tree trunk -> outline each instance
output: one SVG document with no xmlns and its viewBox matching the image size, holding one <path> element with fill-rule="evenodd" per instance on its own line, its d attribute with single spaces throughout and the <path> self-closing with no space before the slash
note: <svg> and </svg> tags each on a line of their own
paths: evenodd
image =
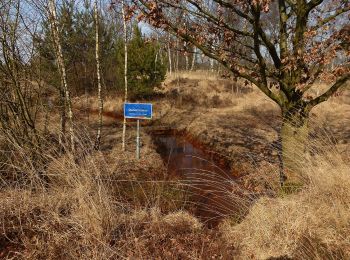
<svg viewBox="0 0 350 260">
<path fill-rule="evenodd" d="M 196 47 L 194 47 L 194 51 L 192 57 L 191 71 L 195 70 L 194 69 L 196 58 L 196 51 L 197 51 Z"/>
<path fill-rule="evenodd" d="M 185 41 L 184 46 L 185 44 L 185 70 L 188 71 L 189 69 L 189 62 L 187 48 L 187 44 Z"/>
<path fill-rule="evenodd" d="M 125 4 L 124 0 L 122 2 L 122 14 L 123 18 L 124 38 L 124 52 L 125 56 L 124 63 L 124 74 L 125 94 L 124 100 L 125 104 L 127 102 L 128 94 L 128 80 L 127 76 L 128 68 L 128 55 L 127 36 L 127 29 L 126 20 L 125 9 L 124 11 Z M 124 116 L 123 124 L 122 143 L 122 149 L 124 152 L 126 148 L 125 144 L 126 140 L 126 119 Z"/>
<path fill-rule="evenodd" d="M 177 76 L 178 78 L 179 68 L 179 41 L 177 38 L 176 45 L 176 70 Z"/>
<path fill-rule="evenodd" d="M 154 69 L 155 74 L 157 72 L 157 68 L 158 56 L 160 56 L 162 55 L 160 53 L 160 47 L 159 50 L 158 48 L 155 56 Z M 157 44 L 159 44 L 159 39 L 157 34 Z M 161 57 L 160 57 L 160 61 L 161 59 Z"/>
<path fill-rule="evenodd" d="M 172 62 L 171 51 L 170 42 L 171 38 L 170 37 L 170 33 L 168 36 L 168 52 L 169 68 L 169 73 L 171 76 L 172 72 Z"/>
<path fill-rule="evenodd" d="M 210 68 L 211 72 L 214 72 L 214 59 L 210 59 Z"/>
<path fill-rule="evenodd" d="M 102 124 L 103 103 L 103 102 L 101 94 L 102 89 L 101 80 L 100 69 L 99 48 L 99 18 L 98 13 L 97 0 L 95 0 L 94 5 L 95 25 L 95 30 L 96 46 L 95 50 L 96 62 L 97 82 L 98 86 L 98 92 L 99 110 L 99 114 L 98 127 L 96 139 L 95 148 L 98 150 L 100 147 L 101 134 Z"/>
<path fill-rule="evenodd" d="M 53 35 L 55 45 L 57 62 L 61 76 L 62 85 L 65 98 L 65 105 L 67 106 L 68 114 L 68 119 L 70 124 L 69 126 L 69 130 L 71 142 L 71 149 L 73 153 L 75 149 L 74 140 L 74 135 L 73 114 L 69 89 L 68 86 L 67 79 L 66 70 L 64 62 L 63 53 L 59 33 L 57 21 L 56 9 L 56 5 L 55 0 L 50 0 L 49 5 L 50 15 L 49 13 L 51 27 Z"/>
<path fill-rule="evenodd" d="M 280 176 L 282 184 L 286 186 L 296 185 L 300 185 L 304 182 L 303 173 L 303 167 L 305 160 L 308 137 L 309 132 L 308 129 L 308 116 L 304 114 L 300 112 L 296 114 L 287 113 L 283 113 L 283 120 L 280 132 L 281 150 L 281 155 L 282 159 L 283 169 L 284 176 Z"/>
<path fill-rule="evenodd" d="M 160 62 L 162 66 L 164 65 L 163 56 L 162 50 L 160 48 L 159 51 Z"/>
<path fill-rule="evenodd" d="M 187 53 L 185 57 L 186 65 L 186 71 L 190 70 L 189 69 L 189 61 Z"/>
<path fill-rule="evenodd" d="M 59 143 L 62 148 L 64 147 L 66 131 L 66 107 L 65 103 L 66 103 L 63 89 L 62 88 L 59 92 L 60 96 L 60 128 L 59 139 Z M 63 87 L 63 84 L 62 85 Z"/>
</svg>

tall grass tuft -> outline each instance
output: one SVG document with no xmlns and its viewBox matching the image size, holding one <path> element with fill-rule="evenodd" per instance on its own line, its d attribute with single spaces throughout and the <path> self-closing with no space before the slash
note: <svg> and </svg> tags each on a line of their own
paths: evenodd
<svg viewBox="0 0 350 260">
<path fill-rule="evenodd" d="M 108 235 L 111 231 L 116 217 L 116 207 L 109 193 L 109 187 L 102 180 L 102 172 L 105 168 L 103 161 L 98 153 L 93 154 L 87 150 L 82 137 L 76 154 L 72 154 L 66 146 L 65 152 L 56 146 L 54 140 L 43 139 L 41 147 L 27 149 L 16 144 L 8 142 L 3 144 L 2 150 L 4 166 L 2 170 L 2 179 L 0 211 L 0 249 L 1 257 L 18 257 L 28 259 L 50 259 L 54 258 L 67 259 L 83 258 L 96 259 L 104 259 L 116 254 L 110 245 Z"/>
<path fill-rule="evenodd" d="M 263 259 L 283 257 L 294 259 L 350 259 L 350 253 L 350 202 L 350 167 L 348 157 L 347 159 L 334 148 L 330 149 L 323 145 L 316 150 L 314 142 L 312 148 L 314 155 L 304 157 L 302 172 L 303 177 L 306 183 L 299 191 L 274 198 L 263 197 L 251 208 L 249 213 L 240 224 L 233 226 L 227 221 L 221 227 L 227 242 L 235 245 L 241 259 L 251 258 L 256 259 Z"/>
</svg>

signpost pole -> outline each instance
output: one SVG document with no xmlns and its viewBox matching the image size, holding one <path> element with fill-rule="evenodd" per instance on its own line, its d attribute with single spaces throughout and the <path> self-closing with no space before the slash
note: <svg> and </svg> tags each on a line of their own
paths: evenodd
<svg viewBox="0 0 350 260">
<path fill-rule="evenodd" d="M 136 159 L 140 159 L 140 121 L 138 118 L 137 123 L 137 130 L 136 145 Z"/>
</svg>

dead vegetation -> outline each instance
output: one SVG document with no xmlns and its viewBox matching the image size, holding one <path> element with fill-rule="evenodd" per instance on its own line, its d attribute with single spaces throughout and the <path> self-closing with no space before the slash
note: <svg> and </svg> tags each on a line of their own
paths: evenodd
<svg viewBox="0 0 350 260">
<path fill-rule="evenodd" d="M 327 121 L 331 128 L 312 138 L 310 155 L 303 160 L 303 174 L 307 184 L 291 194 L 279 189 L 277 168 L 273 161 L 264 160 L 272 155 L 261 154 L 276 138 L 275 128 L 278 122 L 262 120 L 259 113 L 276 113 L 276 109 L 270 102 L 253 90 L 245 94 L 233 94 L 221 83 L 215 91 L 223 100 L 229 96 L 232 103 L 218 107 L 199 101 L 193 109 L 190 103 L 166 98 L 157 100 L 155 122 L 161 125 L 174 125 L 186 130 L 214 150 L 241 162 L 240 175 L 245 175 L 230 186 L 222 185 L 222 191 L 232 197 L 224 203 L 233 205 L 224 222 L 214 229 L 210 229 L 190 213 L 186 204 L 187 197 L 180 183 L 167 179 L 164 165 L 149 136 L 143 131 L 143 153 L 140 161 L 134 160 L 134 134 L 132 130 L 127 134 L 127 152 L 121 153 L 121 123 L 105 116 L 102 131 L 101 152 L 86 149 L 93 145 L 86 133 L 77 138 L 76 154 L 59 152 L 54 149 L 55 138 L 46 139 L 45 153 L 37 156 L 22 148 L 12 146 L 3 138 L 1 143 L 0 240 L 0 258 L 39 259 L 114 259 L 118 258 L 187 259 L 267 259 L 271 258 L 296 259 L 346 259 L 350 257 L 349 222 L 350 217 L 349 168 L 348 124 L 349 116 L 346 97 L 336 97 L 316 109 L 312 123 L 322 129 L 322 122 Z M 78 124 L 76 129 L 81 129 L 90 122 L 97 122 L 96 115 L 86 115 L 85 99 L 74 100 Z M 198 72 L 197 83 L 208 88 L 196 87 L 198 98 L 206 99 L 211 95 L 210 88 L 214 81 L 207 83 L 198 78 L 203 76 Z M 263 195 L 254 197 L 248 208 L 242 189 Z M 120 104 L 111 98 L 105 102 L 108 111 L 118 111 Z M 257 155 L 249 162 L 241 155 L 245 153 Z M 88 99 L 93 108 L 98 103 L 93 99 Z M 56 127 L 54 119 L 48 129 Z M 186 88 L 187 80 L 183 80 L 182 88 Z M 235 206 L 244 205 L 240 212 Z M 5 172 L 7 177 L 18 176 L 14 179 L 5 178 Z M 262 158 L 258 165 L 255 158 Z"/>
<path fill-rule="evenodd" d="M 10 185 L 5 186 L 1 189 L 0 220 L 1 225 L 0 240 L 0 258 L 39 259 L 100 259 L 131 258 L 164 258 L 201 259 L 209 255 L 216 257 L 225 253 L 219 233 L 209 230 L 195 218 L 183 209 L 185 199 L 177 183 L 164 181 L 164 170 L 159 157 L 149 146 L 146 139 L 142 161 L 136 161 L 131 150 L 122 153 L 118 148 L 105 153 L 84 151 L 82 144 L 76 146 L 80 156 L 70 153 L 60 154 L 48 153 L 44 155 L 45 166 L 40 174 L 28 165 L 39 164 L 28 157 L 26 151 L 20 150 L 16 155 L 17 163 L 14 159 L 7 169 L 28 174 L 17 180 L 17 186 L 13 179 Z"/>
<path fill-rule="evenodd" d="M 347 235 L 350 231 L 349 220 L 350 181 L 348 164 L 336 150 L 305 162 L 304 174 L 309 183 L 299 192 L 291 194 L 279 193 L 272 197 L 260 197 L 242 220 L 231 216 L 217 228 L 210 230 L 196 218 L 184 210 L 180 188 L 175 188 L 173 183 L 161 183 L 159 177 L 154 175 L 157 168 L 154 163 L 157 158 L 153 157 L 153 163 L 147 162 L 155 155 L 150 152 L 145 154 L 145 160 L 138 164 L 114 150 L 109 155 L 115 159 L 115 163 L 110 164 L 105 161 L 109 159 L 98 152 L 83 157 L 78 164 L 70 154 L 51 159 L 45 171 L 46 181 L 33 181 L 22 187 L 8 187 L 1 190 L 0 220 L 1 224 L 1 257 L 6 258 L 14 257 L 24 259 L 105 259 L 112 258 L 205 259 L 209 258 L 230 259 L 265 259 L 282 257 L 288 259 L 347 259 L 350 255 L 350 241 Z M 257 176 L 264 178 L 268 168 L 257 170 Z M 227 194 L 232 192 L 232 198 L 239 199 L 233 190 L 226 190 Z M 16 168 L 23 171 L 29 170 L 24 168 Z M 227 203 L 233 203 L 233 199 Z"/>
<path fill-rule="evenodd" d="M 309 166 L 304 168 L 304 173 L 310 183 L 297 194 L 289 195 L 283 195 L 278 198 L 261 198 L 252 208 L 249 214 L 240 224 L 233 226 L 227 223 L 222 226 L 228 243 L 233 243 L 238 249 L 240 258 L 266 259 L 273 257 L 277 258 L 282 256 L 286 259 L 348 259 L 350 255 L 350 242 L 348 234 L 350 230 L 349 220 L 350 196 L 349 188 L 350 180 L 349 164 L 342 159 L 339 153 L 332 151 L 332 153 L 321 156 L 317 156 L 304 163 Z"/>
</svg>

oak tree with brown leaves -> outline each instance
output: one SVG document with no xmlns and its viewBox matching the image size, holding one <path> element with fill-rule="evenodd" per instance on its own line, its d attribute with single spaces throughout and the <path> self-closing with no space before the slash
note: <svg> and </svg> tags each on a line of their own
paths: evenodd
<svg viewBox="0 0 350 260">
<path fill-rule="evenodd" d="M 349 30 L 350 2 L 346 0 L 195 0 L 132 0 L 129 8 L 139 19 L 148 23 L 155 27 L 168 31 L 202 51 L 208 57 L 216 60 L 231 71 L 235 77 L 243 79 L 255 85 L 280 107 L 283 120 L 281 131 L 281 136 L 283 160 L 289 181 L 294 182 L 298 171 L 293 161 L 298 154 L 303 153 L 303 145 L 296 148 L 296 143 L 304 144 L 307 136 L 307 125 L 310 112 L 313 107 L 329 99 L 342 86 L 350 79 L 350 52 L 348 47 L 349 37 Z M 306 93 L 318 79 L 329 83 L 329 89 L 317 96 L 306 98 Z M 176 17 L 178 13 L 182 13 L 184 23 L 178 23 Z M 340 58 L 342 62 L 333 62 Z"/>
</svg>

